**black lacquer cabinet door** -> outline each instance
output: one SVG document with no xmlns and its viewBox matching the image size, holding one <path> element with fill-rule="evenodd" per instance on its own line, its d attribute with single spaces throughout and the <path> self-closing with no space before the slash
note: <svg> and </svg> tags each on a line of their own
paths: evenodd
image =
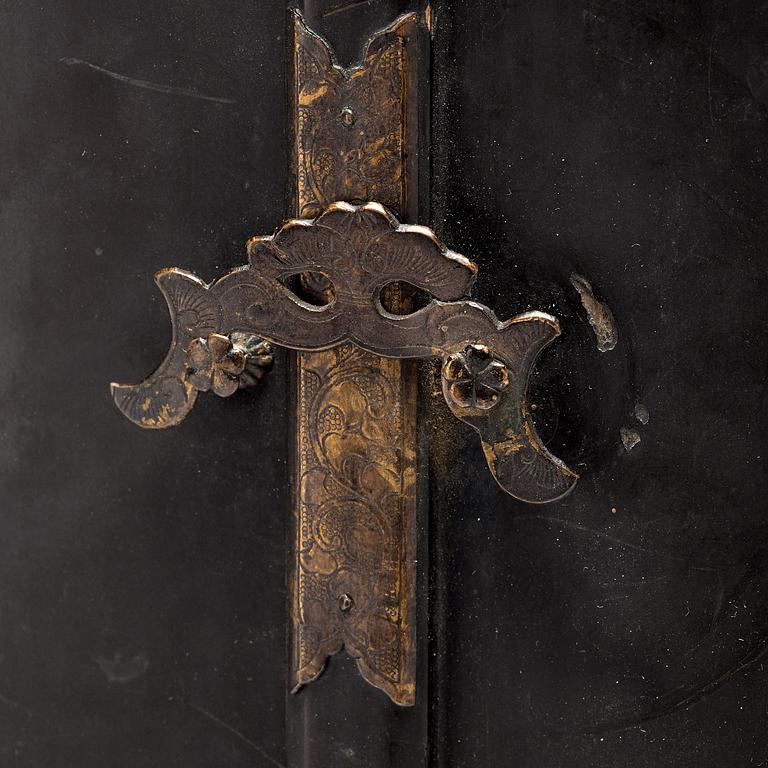
<svg viewBox="0 0 768 768">
<path fill-rule="evenodd" d="M 563 333 L 540 356 L 528 389 L 530 415 L 545 445 L 581 476 L 572 494 L 550 505 L 529 505 L 510 497 L 493 481 L 475 432 L 447 412 L 439 390 L 439 367 L 425 362 L 419 369 L 416 706 L 401 707 L 363 681 L 345 652 L 333 656 L 320 678 L 290 694 L 290 564 L 295 402 L 291 356 L 277 349 L 274 368 L 254 393 L 200 398 L 193 415 L 173 430 L 141 430 L 119 415 L 109 395 L 109 381 L 137 381 L 163 357 L 170 338 L 167 311 L 151 275 L 174 263 L 210 280 L 245 262 L 245 241 L 272 231 L 291 213 L 289 5 L 282 0 L 126 2 L 75 0 L 42 4 L 0 0 L 0 249 L 0 766 L 40 767 L 457 768 L 723 768 L 767 763 L 765 656 L 768 640 L 765 432 L 768 95 L 768 5 L 761 2 L 411 2 L 313 2 L 300 6 L 307 24 L 330 41 L 342 66 L 357 62 L 368 37 L 408 10 L 418 12 L 423 44 L 418 219 L 480 267 L 472 296 L 504 318 L 535 309 L 558 317 Z"/>
</svg>

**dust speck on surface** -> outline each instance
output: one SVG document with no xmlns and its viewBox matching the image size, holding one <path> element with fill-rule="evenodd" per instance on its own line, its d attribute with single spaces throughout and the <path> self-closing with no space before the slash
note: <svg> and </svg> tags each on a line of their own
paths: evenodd
<svg viewBox="0 0 768 768">
<path fill-rule="evenodd" d="M 634 412 L 635 417 L 640 424 L 645 425 L 649 424 L 650 415 L 648 409 L 645 405 L 641 403 L 637 403 L 635 407 Z"/>
<path fill-rule="evenodd" d="M 607 304 L 598 300 L 595 296 L 592 286 L 583 276 L 573 273 L 570 278 L 570 283 L 578 293 L 590 324 L 595 334 L 598 351 L 606 352 L 615 348 L 618 342 L 618 332 L 613 314 Z"/>
</svg>

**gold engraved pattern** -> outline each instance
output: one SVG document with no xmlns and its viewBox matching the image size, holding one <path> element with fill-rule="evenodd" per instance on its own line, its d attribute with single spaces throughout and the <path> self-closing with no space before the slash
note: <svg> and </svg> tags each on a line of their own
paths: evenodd
<svg viewBox="0 0 768 768">
<path fill-rule="evenodd" d="M 293 647 L 292 673 L 295 690 L 319 676 L 328 656 L 344 648 L 355 658 L 363 678 L 389 695 L 399 705 L 415 704 L 415 650 L 416 528 L 414 490 L 415 478 L 415 416 L 416 386 L 411 363 L 382 358 L 346 344 L 324 352 L 298 354 L 297 476 L 294 509 Z M 416 95 L 410 86 L 417 22 L 415 14 L 406 15 L 368 42 L 361 66 L 346 71 L 334 64 L 331 49 L 294 14 L 293 107 L 297 213 L 303 217 L 317 216 L 327 204 L 339 200 L 354 203 L 375 199 L 401 215 L 407 208 L 409 162 L 406 155 L 409 106 Z"/>
<path fill-rule="evenodd" d="M 312 680 L 321 672 L 327 656 L 344 648 L 357 659 L 363 676 L 400 703 L 411 703 L 414 694 L 412 674 L 413 634 L 410 600 L 414 590 L 411 540 L 415 523 L 412 517 L 415 470 L 414 444 L 403 437 L 411 432 L 410 412 L 400 399 L 403 389 L 401 361 L 378 358 L 379 366 L 370 366 L 371 355 L 349 344 L 326 352 L 303 356 L 299 398 L 301 418 L 299 424 L 300 471 L 298 509 L 300 520 L 298 538 L 296 685 Z"/>
<path fill-rule="evenodd" d="M 341 200 L 353 203 L 375 200 L 401 215 L 408 203 L 405 199 L 407 164 L 406 154 L 408 122 L 408 79 L 406 57 L 418 23 L 414 14 L 404 16 L 371 40 L 366 48 L 361 66 L 345 69 L 334 64 L 332 53 L 324 41 L 307 29 L 297 13 L 294 18 L 295 138 L 298 215 L 303 218 L 315 216 L 330 203 Z"/>
</svg>

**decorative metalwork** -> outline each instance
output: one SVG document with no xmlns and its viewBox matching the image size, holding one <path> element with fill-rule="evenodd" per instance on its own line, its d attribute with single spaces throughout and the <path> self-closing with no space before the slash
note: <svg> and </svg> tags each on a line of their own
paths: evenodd
<svg viewBox="0 0 768 768">
<path fill-rule="evenodd" d="M 409 413 L 398 396 L 402 375 L 400 360 L 380 358 L 377 367 L 369 366 L 369 355 L 355 345 L 345 344 L 304 360 L 298 406 L 313 418 L 299 421 L 299 466 L 296 490 L 300 514 L 296 533 L 299 560 L 295 586 L 296 634 L 294 686 L 298 687 L 316 678 L 325 666 L 326 658 L 344 648 L 356 658 L 363 677 L 387 692 L 397 703 L 410 704 L 415 694 L 412 675 L 413 635 L 411 598 L 416 594 L 411 581 L 415 556 L 414 522 L 406 518 L 414 492 L 416 444 L 404 445 L 403 435 L 410 435 Z"/>
<path fill-rule="evenodd" d="M 360 203 L 376 199 L 394 210 L 404 211 L 408 207 L 407 156 L 415 140 L 416 126 L 409 125 L 409 120 L 415 121 L 415 83 L 408 80 L 413 74 L 418 21 L 417 14 L 406 14 L 369 41 L 360 66 L 344 69 L 334 63 L 332 51 L 325 41 L 307 28 L 299 13 L 294 13 L 294 71 L 296 178 L 296 194 L 299 217 L 313 217 L 335 200 Z"/>
<path fill-rule="evenodd" d="M 329 655 L 344 647 L 354 656 L 363 677 L 402 705 L 414 704 L 416 669 L 416 513 L 414 487 L 416 471 L 416 378 L 412 361 L 383 358 L 346 343 L 330 350 L 297 353 L 297 448 L 293 520 L 292 635 L 291 676 L 295 690 L 319 676 Z M 419 27 L 416 14 L 404 15 L 368 43 L 360 66 L 345 70 L 335 64 L 330 47 L 307 28 L 298 12 L 294 14 L 292 48 L 294 64 L 291 100 L 295 162 L 294 210 L 302 217 L 315 218 L 333 201 L 363 202 L 375 199 L 404 219 L 416 219 L 418 108 L 416 62 Z M 321 272 L 302 272 L 298 283 L 317 303 L 328 304 L 335 299 L 335 288 Z M 381 293 L 388 309 L 399 312 L 408 310 L 408 294 L 398 284 Z M 347 589 L 348 601 L 339 597 L 339 589 Z M 327 538 L 330 523 L 335 536 Z"/>
<path fill-rule="evenodd" d="M 578 477 L 543 447 L 530 420 L 525 395 L 529 374 L 538 353 L 560 333 L 556 318 L 533 311 L 501 323 L 489 308 L 464 300 L 478 270 L 468 259 L 447 249 L 428 228 L 399 223 L 396 214 L 413 221 L 416 208 L 416 14 L 405 15 L 369 42 L 361 66 L 345 70 L 334 64 L 330 48 L 294 14 L 292 100 L 295 161 L 295 206 L 301 217 L 287 222 L 274 236 L 254 237 L 248 244 L 249 263 L 209 284 L 176 267 L 160 271 L 155 278 L 167 301 L 173 326 L 172 345 L 160 368 L 141 385 L 111 385 L 116 404 L 129 419 L 146 429 L 178 425 L 192 408 L 199 390 L 226 396 L 260 378 L 271 363 L 270 343 L 297 350 L 297 450 L 293 539 L 291 676 L 295 690 L 319 676 L 328 656 L 344 648 L 356 658 L 361 674 L 401 705 L 415 702 L 416 464 L 415 427 L 416 389 L 412 359 L 441 357 L 443 391 L 450 410 L 479 433 L 488 464 L 501 487 L 517 499 L 540 504 L 566 495 Z M 433 297 L 422 309 L 411 311 L 408 284 Z"/>
<path fill-rule="evenodd" d="M 471 301 L 451 301 L 467 292 L 475 278 L 477 268 L 464 257 L 445 248 L 428 228 L 401 224 L 377 202 L 359 206 L 335 202 L 314 220 L 290 220 L 273 236 L 253 238 L 248 244 L 250 263 L 207 285 L 191 274 L 178 269 L 163 270 L 157 279 L 168 300 L 175 326 L 191 296 L 217 320 L 219 332 L 226 335 L 238 332 L 256 335 L 275 344 L 297 350 L 327 350 L 347 344 L 388 358 L 444 358 L 443 387 L 451 411 L 480 432 L 492 471 L 508 493 L 524 501 L 545 503 L 561 496 L 573 486 L 576 476 L 543 448 L 524 405 L 528 375 L 538 353 L 560 333 L 555 317 L 534 311 L 501 323 L 489 308 Z M 148 412 L 165 414 L 164 424 L 147 424 L 140 413 L 122 408 L 124 387 L 115 387 L 117 404 L 141 426 L 163 426 L 180 421 L 192 409 L 193 398 L 170 400 L 167 390 L 186 391 L 189 381 L 186 352 L 175 339 L 163 366 L 138 388 L 144 393 Z M 407 314 L 394 315 L 383 307 L 381 294 L 390 284 L 406 281 L 434 298 L 423 308 Z M 308 303 L 289 288 L 290 278 L 305 272 L 322 273 L 333 287 L 334 300 L 321 306 Z M 474 378 L 474 397 L 455 397 L 461 364 Z M 374 411 L 384 383 L 368 384 L 367 409 Z M 339 409 L 319 412 L 333 424 L 344 421 Z M 487 393 L 496 396 L 490 410 Z"/>
</svg>

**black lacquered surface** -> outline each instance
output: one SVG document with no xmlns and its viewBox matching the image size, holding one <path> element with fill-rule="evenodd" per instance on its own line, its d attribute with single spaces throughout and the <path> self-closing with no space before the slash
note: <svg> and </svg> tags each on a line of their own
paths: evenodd
<svg viewBox="0 0 768 768">
<path fill-rule="evenodd" d="M 583 474 L 575 493 L 555 506 L 533 508 L 514 502 L 491 482 L 474 434 L 448 415 L 428 370 L 423 373 L 422 498 L 430 502 L 422 527 L 422 622 L 430 610 L 418 685 L 427 697 L 414 711 L 398 710 L 357 678 L 350 662 L 335 658 L 324 677 L 286 705 L 286 519 L 289 508 L 289 374 L 281 360 L 258 397 L 204 398 L 182 427 L 160 433 L 140 431 L 115 412 L 106 384 L 141 379 L 168 347 L 166 311 L 150 274 L 173 263 L 211 279 L 243 261 L 245 238 L 272 230 L 286 212 L 287 131 L 284 83 L 284 3 L 98 4 L 77 0 L 44 8 L 11 2 L 2 7 L 4 130 L 0 133 L 2 230 L 0 479 L 0 764 L 27 766 L 408 766 L 418 764 L 427 744 L 432 766 L 611 767 L 759 765 L 766 754 L 764 657 L 768 627 L 765 605 L 765 285 L 766 14 L 760 1 L 711 6 L 688 3 L 440 3 L 434 6 L 432 227 L 482 267 L 474 296 L 505 316 L 535 307 L 559 316 L 565 332 L 542 360 L 532 394 L 540 430 L 552 450 Z M 369 32 L 409 6 L 373 3 L 307 5 L 306 11 L 349 63 Z M 601 353 L 570 277 L 584 276 L 615 315 L 618 345 Z M 628 452 L 621 430 L 641 438 Z"/>
<path fill-rule="evenodd" d="M 441 666 L 439 732 L 433 749 L 444 765 L 605 766 L 717 766 L 759 763 L 765 754 L 764 707 L 766 633 L 765 422 L 765 173 L 764 4 L 568 3 L 545 2 L 501 7 L 495 3 L 452 4 L 434 47 L 439 84 L 435 122 L 435 222 L 446 239 L 481 264 L 476 296 L 506 315 L 531 307 L 554 312 L 564 324 L 563 338 L 547 350 L 532 394 L 543 436 L 583 476 L 573 495 L 551 507 L 533 508 L 511 502 L 483 477 L 483 458 L 465 430 L 454 430 L 444 462 L 433 469 L 433 507 L 441 564 L 433 564 L 444 625 L 435 641 Z M 612 309 L 620 339 L 614 350 L 601 353 L 569 276 L 582 274 Z M 635 431 L 641 442 L 626 450 L 621 429 Z"/>
</svg>

